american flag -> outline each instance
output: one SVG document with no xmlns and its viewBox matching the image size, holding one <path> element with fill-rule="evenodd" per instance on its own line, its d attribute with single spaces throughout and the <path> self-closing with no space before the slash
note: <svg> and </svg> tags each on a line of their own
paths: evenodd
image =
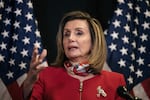
<svg viewBox="0 0 150 100">
<path fill-rule="evenodd" d="M 134 95 L 138 96 L 144 100 L 149 100 L 150 98 L 150 5 L 148 0 L 118 0 L 117 3 L 115 11 L 113 16 L 109 23 L 110 24 L 109 28 L 105 30 L 105 34 L 108 48 L 108 54 L 107 63 L 111 71 L 115 71 L 124 74 L 126 80 L 127 86 L 129 90 L 133 90 Z"/>
<path fill-rule="evenodd" d="M 21 100 L 22 98 L 21 90 L 21 86 L 23 82 L 26 77 L 26 73 L 29 69 L 29 65 L 31 58 L 33 47 L 36 45 L 39 49 L 40 52 L 42 49 L 41 38 L 40 33 L 37 27 L 37 22 L 33 13 L 33 9 L 32 2 L 29 0 L 0 0 L 0 100 Z"/>
</svg>

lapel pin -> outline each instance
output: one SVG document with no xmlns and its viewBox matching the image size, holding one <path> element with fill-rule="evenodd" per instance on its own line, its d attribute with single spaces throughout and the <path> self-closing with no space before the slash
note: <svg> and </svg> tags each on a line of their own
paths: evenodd
<svg viewBox="0 0 150 100">
<path fill-rule="evenodd" d="M 99 96 L 102 95 L 104 97 L 108 96 L 107 95 L 105 91 L 100 87 L 102 86 L 98 86 L 97 89 L 97 97 L 101 97 Z"/>
</svg>

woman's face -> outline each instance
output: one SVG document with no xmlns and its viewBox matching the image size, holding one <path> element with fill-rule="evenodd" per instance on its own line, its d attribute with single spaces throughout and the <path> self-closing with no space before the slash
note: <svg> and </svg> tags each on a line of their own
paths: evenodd
<svg viewBox="0 0 150 100">
<path fill-rule="evenodd" d="M 63 45 L 65 53 L 68 59 L 72 61 L 73 62 L 81 62 L 87 60 L 87 57 L 90 51 L 92 46 L 91 39 L 90 30 L 89 32 L 88 24 L 86 20 L 82 20 L 76 19 L 77 20 L 68 21 L 64 27 L 63 36 Z"/>
</svg>

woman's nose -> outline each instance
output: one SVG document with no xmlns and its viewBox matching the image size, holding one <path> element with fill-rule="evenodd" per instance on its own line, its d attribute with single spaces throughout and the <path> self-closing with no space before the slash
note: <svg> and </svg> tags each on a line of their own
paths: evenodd
<svg viewBox="0 0 150 100">
<path fill-rule="evenodd" d="M 72 41 L 70 42 L 75 41 L 75 36 L 72 34 L 71 33 L 69 37 L 69 41 Z"/>
</svg>

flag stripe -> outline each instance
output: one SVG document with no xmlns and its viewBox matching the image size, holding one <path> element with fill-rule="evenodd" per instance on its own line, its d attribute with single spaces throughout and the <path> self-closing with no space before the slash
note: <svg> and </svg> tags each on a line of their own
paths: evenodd
<svg viewBox="0 0 150 100">
<path fill-rule="evenodd" d="M 139 97 L 143 99 L 144 100 L 149 100 L 149 98 L 144 88 L 143 89 L 143 85 L 140 83 L 138 84 L 135 86 L 134 85 L 133 91 L 134 95 Z M 142 94 L 141 95 L 141 93 L 142 93 Z"/>
<path fill-rule="evenodd" d="M 5 85 L 1 79 L 0 77 L 0 100 L 12 100 L 8 90 L 7 89 L 6 85 Z"/>
<path fill-rule="evenodd" d="M 146 91 L 148 97 L 150 98 L 150 78 L 147 79 L 142 82 L 142 85 L 144 89 L 144 91 Z"/>
<path fill-rule="evenodd" d="M 9 85 L 7 85 L 7 88 L 12 98 L 12 100 L 23 100 L 22 92 L 22 88 L 20 87 L 19 86 L 15 80 L 14 82 L 13 82 Z"/>
<path fill-rule="evenodd" d="M 16 81 L 19 86 L 20 88 L 26 78 L 27 77 L 27 73 L 24 73 L 23 75 L 19 77 Z"/>
</svg>

